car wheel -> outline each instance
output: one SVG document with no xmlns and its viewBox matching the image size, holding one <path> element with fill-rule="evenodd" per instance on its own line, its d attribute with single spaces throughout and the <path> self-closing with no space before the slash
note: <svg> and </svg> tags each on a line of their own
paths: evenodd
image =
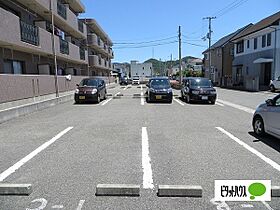
<svg viewBox="0 0 280 210">
<path fill-rule="evenodd" d="M 253 124 L 254 132 L 259 136 L 263 136 L 265 133 L 264 123 L 262 118 L 259 116 L 258 116 L 254 118 Z"/>
<path fill-rule="evenodd" d="M 190 96 L 188 95 L 186 95 L 185 100 L 186 103 L 190 103 Z"/>
<path fill-rule="evenodd" d="M 100 95 L 98 95 L 97 100 L 98 105 L 99 104 L 101 100 Z"/>
<path fill-rule="evenodd" d="M 184 100 L 185 100 L 184 96 L 181 90 L 181 99 Z"/>
<path fill-rule="evenodd" d="M 151 96 L 147 95 L 146 100 L 147 103 L 150 103 L 151 99 L 150 101 L 150 97 Z"/>
<path fill-rule="evenodd" d="M 215 105 L 215 102 L 217 101 L 213 100 L 209 102 L 213 105 Z"/>
<path fill-rule="evenodd" d="M 271 92 L 275 92 L 276 90 L 274 86 L 275 85 L 271 85 L 270 88 Z"/>
<path fill-rule="evenodd" d="M 80 104 L 80 102 L 79 101 L 75 101 L 75 104 Z"/>
<path fill-rule="evenodd" d="M 105 92 L 104 96 L 104 100 L 108 99 L 107 98 L 107 92 Z"/>
</svg>

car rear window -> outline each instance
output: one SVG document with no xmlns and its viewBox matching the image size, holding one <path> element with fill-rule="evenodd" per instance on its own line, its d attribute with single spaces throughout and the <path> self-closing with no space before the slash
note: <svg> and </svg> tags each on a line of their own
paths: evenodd
<svg viewBox="0 0 280 210">
<path fill-rule="evenodd" d="M 151 80 L 150 84 L 152 85 L 150 86 L 159 86 L 170 87 L 170 84 L 168 80 L 166 79 L 153 79 L 155 80 Z"/>
<path fill-rule="evenodd" d="M 98 81 L 97 80 L 89 79 L 85 79 L 81 81 L 80 86 L 97 86 L 98 85 Z"/>
</svg>

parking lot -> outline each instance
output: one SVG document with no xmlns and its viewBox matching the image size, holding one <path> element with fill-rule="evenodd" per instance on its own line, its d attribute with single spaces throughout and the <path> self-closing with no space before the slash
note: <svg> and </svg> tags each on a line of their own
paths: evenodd
<svg viewBox="0 0 280 210">
<path fill-rule="evenodd" d="M 0 181 L 7 183 L 30 183 L 33 187 L 33 193 L 29 196 L 0 196 L 0 210 L 18 210 L 63 209 L 70 210 L 93 209 L 224 209 L 280 209 L 280 198 L 272 198 L 272 202 L 229 202 L 223 203 L 214 201 L 214 180 L 223 179 L 238 179 L 271 180 L 273 186 L 280 186 L 280 141 L 273 137 L 268 136 L 261 138 L 257 137 L 253 134 L 252 123 L 253 112 L 258 105 L 277 94 L 268 92 L 251 93 L 217 88 L 218 98 L 216 105 L 204 104 L 187 104 L 179 98 L 181 91 L 175 90 L 172 104 L 166 103 L 146 103 L 145 96 L 145 85 L 134 86 L 128 85 L 108 89 L 109 97 L 99 104 L 76 104 L 72 101 L 0 124 Z M 203 189 L 203 198 L 175 198 L 157 197 L 157 185 L 200 185 Z M 141 186 L 139 197 L 95 196 L 97 184 L 135 184 Z"/>
</svg>

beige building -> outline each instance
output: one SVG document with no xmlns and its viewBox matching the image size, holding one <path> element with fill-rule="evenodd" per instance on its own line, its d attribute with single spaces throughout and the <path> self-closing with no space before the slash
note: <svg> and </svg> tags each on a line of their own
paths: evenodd
<svg viewBox="0 0 280 210">
<path fill-rule="evenodd" d="M 88 45 L 89 73 L 90 76 L 104 76 L 108 77 L 113 70 L 113 66 L 111 60 L 112 59 L 114 58 L 114 54 L 112 49 L 113 43 L 109 37 L 103 30 L 97 22 L 93 19 L 82 19 L 81 21 L 86 24 L 87 28 L 87 41 Z"/>
<path fill-rule="evenodd" d="M 73 75 L 87 75 L 88 56 L 86 43 L 87 33 L 86 25 L 78 19 L 77 15 L 85 11 L 84 5 L 78 0 L 28 0 L 0 0 L 0 16 L 1 20 L 0 25 L 1 30 L 0 37 L 0 73 L 9 74 L 55 74 L 54 61 L 54 53 L 57 57 L 58 75 L 72 74 Z M 54 23 L 54 32 L 52 25 L 52 19 Z"/>
</svg>

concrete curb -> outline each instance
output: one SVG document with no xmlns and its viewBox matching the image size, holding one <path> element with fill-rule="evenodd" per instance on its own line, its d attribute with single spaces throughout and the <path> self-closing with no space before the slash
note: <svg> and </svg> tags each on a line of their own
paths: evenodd
<svg viewBox="0 0 280 210">
<path fill-rule="evenodd" d="M 271 191 L 271 196 L 274 197 L 280 197 L 280 186 L 272 186 Z"/>
<path fill-rule="evenodd" d="M 73 95 L 72 93 L 67 95 L 56 98 L 54 98 L 46 100 L 33 103 L 26 104 L 15 107 L 10 108 L 0 111 L 0 123 L 2 123 L 15 118 L 31 113 L 36 111 L 45 109 L 55 105 L 67 102 L 73 100 Z"/>
<path fill-rule="evenodd" d="M 27 196 L 31 194 L 32 192 L 32 185 L 30 184 L 0 184 L 0 196 L 8 196 L 12 195 L 21 196 Z"/>
<path fill-rule="evenodd" d="M 158 197 L 202 197 L 202 187 L 200 186 L 179 185 L 178 185 L 159 185 L 158 188 L 158 194 L 157 192 Z"/>
<path fill-rule="evenodd" d="M 121 184 L 98 184 L 96 188 L 96 196 L 136 196 L 140 196 L 140 185 Z"/>
</svg>

